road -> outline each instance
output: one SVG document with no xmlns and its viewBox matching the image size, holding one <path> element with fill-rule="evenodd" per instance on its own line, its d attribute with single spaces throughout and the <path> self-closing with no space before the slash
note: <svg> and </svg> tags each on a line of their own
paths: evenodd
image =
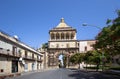
<svg viewBox="0 0 120 79">
<path fill-rule="evenodd" d="M 41 72 L 30 73 L 22 75 L 17 77 L 11 78 L 6 78 L 9 79 L 120 79 L 120 77 L 115 75 L 110 75 L 104 74 L 97 72 L 86 72 L 74 69 L 55 69 L 53 70 L 49 70 Z"/>
</svg>

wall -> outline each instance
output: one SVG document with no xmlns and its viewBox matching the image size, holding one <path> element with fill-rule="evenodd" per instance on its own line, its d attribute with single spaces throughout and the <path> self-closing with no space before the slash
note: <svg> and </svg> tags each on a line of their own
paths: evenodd
<svg viewBox="0 0 120 79">
<path fill-rule="evenodd" d="M 4 72 L 0 72 L 0 74 L 7 74 L 11 73 L 11 67 L 12 69 L 11 64 L 11 63 L 10 59 L 8 59 L 4 57 L 0 57 L 0 71 L 4 70 L 2 71 Z"/>
<path fill-rule="evenodd" d="M 50 47 L 48 48 L 57 48 L 57 43 L 59 46 L 58 48 L 67 48 L 67 43 L 68 45 L 69 43 L 69 47 L 68 48 L 72 48 L 76 47 L 76 42 L 50 42 L 50 46 L 49 44 Z"/>
<path fill-rule="evenodd" d="M 0 40 L 0 48 L 7 49 L 5 50 L 10 49 L 8 50 L 12 51 L 12 45 L 6 42 Z"/>
<path fill-rule="evenodd" d="M 87 45 L 87 41 L 83 41 L 79 42 L 79 52 L 84 53 L 85 52 L 85 48 Z"/>
</svg>

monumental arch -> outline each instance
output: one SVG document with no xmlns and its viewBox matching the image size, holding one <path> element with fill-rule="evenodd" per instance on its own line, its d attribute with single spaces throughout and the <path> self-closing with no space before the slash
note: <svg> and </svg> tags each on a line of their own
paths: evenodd
<svg viewBox="0 0 120 79">
<path fill-rule="evenodd" d="M 48 42 L 48 66 L 51 67 L 57 67 L 59 63 L 58 58 L 60 54 L 61 56 L 61 54 L 66 56 L 67 57 L 67 61 L 66 61 L 68 65 L 69 59 L 69 58 L 72 54 L 77 53 L 79 49 L 76 37 L 76 33 L 77 33 L 76 29 L 73 28 L 69 26 L 65 23 L 64 19 L 63 17 L 60 21 L 60 22 L 57 26 L 50 30 L 49 29 L 49 34 L 50 38 Z"/>
</svg>

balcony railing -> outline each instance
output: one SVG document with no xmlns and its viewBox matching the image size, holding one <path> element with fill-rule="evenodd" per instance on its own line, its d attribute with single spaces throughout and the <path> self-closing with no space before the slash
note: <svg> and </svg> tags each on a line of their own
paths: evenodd
<svg viewBox="0 0 120 79">
<path fill-rule="evenodd" d="M 14 52 L 6 49 L 0 48 L 0 54 L 2 55 L 15 57 L 22 57 L 26 59 L 34 60 L 41 61 L 41 59 L 30 56 L 26 55 L 28 56 L 23 55 L 23 57 L 20 52 L 16 52 L 12 53 Z"/>
<path fill-rule="evenodd" d="M 17 52 L 14 52 L 14 53 L 8 49 L 7 50 L 2 48 L 0 48 L 0 54 L 6 55 L 9 56 L 21 57 L 21 53 Z"/>
</svg>

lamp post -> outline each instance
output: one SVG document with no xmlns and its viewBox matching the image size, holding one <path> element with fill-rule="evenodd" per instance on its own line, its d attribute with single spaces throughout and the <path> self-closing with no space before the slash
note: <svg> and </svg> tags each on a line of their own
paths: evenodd
<svg viewBox="0 0 120 79">
<path fill-rule="evenodd" d="M 102 31 L 102 28 L 98 26 L 92 25 L 86 24 L 88 23 L 83 23 L 82 26 L 90 26 L 95 27 L 101 31 Z M 103 54 L 99 57 L 102 59 L 102 71 L 103 69 L 104 60 L 103 60 L 105 56 L 104 57 L 104 52 L 101 53 Z"/>
<path fill-rule="evenodd" d="M 98 28 L 100 30 L 102 30 L 102 28 L 98 26 L 93 25 L 85 23 L 83 23 L 82 26 L 90 26 Z"/>
</svg>

